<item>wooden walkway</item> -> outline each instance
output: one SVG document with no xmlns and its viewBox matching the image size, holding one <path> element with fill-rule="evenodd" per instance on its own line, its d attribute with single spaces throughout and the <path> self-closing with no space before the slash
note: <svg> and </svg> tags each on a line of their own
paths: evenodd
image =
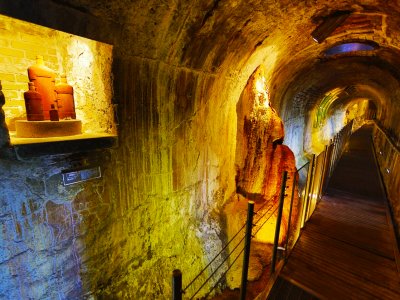
<svg viewBox="0 0 400 300">
<path fill-rule="evenodd" d="M 343 155 L 328 186 L 327 194 L 322 199 L 313 215 L 305 227 L 286 265 L 283 269 L 277 282 L 272 289 L 268 299 L 385 299 L 400 299 L 400 282 L 398 266 L 396 262 L 399 252 L 389 218 L 383 190 L 381 186 L 377 167 L 373 155 L 372 145 L 370 139 L 371 127 L 364 127 L 351 136 L 348 149 Z M 296 293 L 288 294 L 288 290 L 301 291 Z"/>
</svg>

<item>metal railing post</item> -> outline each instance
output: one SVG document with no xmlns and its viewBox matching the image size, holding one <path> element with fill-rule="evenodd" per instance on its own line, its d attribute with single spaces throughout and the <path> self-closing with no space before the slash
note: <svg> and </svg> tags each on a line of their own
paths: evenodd
<svg viewBox="0 0 400 300">
<path fill-rule="evenodd" d="M 310 193 L 312 192 L 313 186 L 314 178 L 315 158 L 316 157 L 315 154 L 313 154 L 309 170 L 309 178 L 308 183 L 306 189 L 305 208 L 304 212 L 303 225 L 303 227 L 308 220 L 308 217 L 310 201 Z"/>
<path fill-rule="evenodd" d="M 332 167 L 330 171 L 331 176 L 332 175 L 334 170 L 336 166 L 337 157 L 338 153 L 338 148 L 339 140 L 338 142 L 338 138 L 337 134 L 334 138 L 333 154 L 332 161 Z"/>
<path fill-rule="evenodd" d="M 323 188 L 323 191 L 325 191 L 328 183 L 328 179 L 329 181 L 331 177 L 330 171 L 332 163 L 332 156 L 333 146 L 331 142 L 328 146 L 327 151 L 328 149 L 327 157 L 326 168 L 326 172 L 325 176 L 327 177 L 327 180 L 325 180 Z"/>
<path fill-rule="evenodd" d="M 289 248 L 290 230 L 292 209 L 293 207 L 294 195 L 296 184 L 297 179 L 296 176 L 297 175 L 296 172 L 293 172 L 293 180 L 292 189 L 290 206 L 288 220 L 287 236 L 285 248 L 286 253 L 285 258 L 285 260 L 287 260 L 289 252 L 288 246 Z"/>
<path fill-rule="evenodd" d="M 246 296 L 247 282 L 249 263 L 250 253 L 250 249 L 252 234 L 253 221 L 254 209 L 254 202 L 249 200 L 248 205 L 248 210 L 246 226 L 245 244 L 243 261 L 242 276 L 240 295 L 240 300 L 245 300 Z"/>
<path fill-rule="evenodd" d="M 182 273 L 179 269 L 175 269 L 177 270 L 174 270 L 172 276 L 173 276 L 172 281 L 172 300 L 182 300 Z"/>
<path fill-rule="evenodd" d="M 326 168 L 328 152 L 328 147 L 326 144 L 325 148 L 323 161 L 321 174 L 320 183 L 318 191 L 318 195 L 317 202 L 321 200 L 321 196 L 324 190 L 323 189 L 324 184 L 325 182 L 326 172 Z"/>
<path fill-rule="evenodd" d="M 312 211 L 310 215 L 310 210 L 313 197 L 315 194 L 314 195 L 315 189 L 315 185 L 316 181 L 315 177 L 317 166 L 317 158 L 315 154 L 313 156 L 313 166 L 311 176 L 312 176 L 311 179 L 312 179 L 310 188 L 311 196 L 309 196 L 308 207 L 308 218 L 307 216 L 308 220 L 313 211 Z"/>
<path fill-rule="evenodd" d="M 277 220 L 276 225 L 274 243 L 272 257 L 271 264 L 271 268 L 270 272 L 272 275 L 275 271 L 275 268 L 277 256 L 277 251 L 279 240 L 280 228 L 282 217 L 283 208 L 284 202 L 286 185 L 287 175 L 287 171 L 284 171 L 282 177 L 282 181 L 280 197 L 278 212 Z"/>
</svg>

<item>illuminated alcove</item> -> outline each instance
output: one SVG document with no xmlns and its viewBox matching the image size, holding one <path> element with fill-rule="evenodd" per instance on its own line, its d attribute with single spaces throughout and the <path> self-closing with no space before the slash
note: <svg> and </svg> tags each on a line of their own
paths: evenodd
<svg viewBox="0 0 400 300">
<path fill-rule="evenodd" d="M 92 40 L 23 21 L 0 15 L 0 77 L 6 102 L 3 108 L 5 115 L 5 119 L 10 135 L 12 145 L 31 144 L 93 138 L 115 137 L 117 133 L 112 100 L 113 93 L 112 84 L 112 56 L 113 46 L 108 44 Z M 15 132 L 15 122 L 19 120 L 26 120 L 26 114 L 24 96 L 24 92 L 28 90 L 28 80 L 27 68 L 34 65 L 38 55 L 43 56 L 45 66 L 53 70 L 56 75 L 56 85 L 60 80 L 61 75 L 66 74 L 68 84 L 73 85 L 76 116 L 82 123 L 82 133 L 63 137 L 58 136 L 42 138 L 17 138 Z"/>
</svg>

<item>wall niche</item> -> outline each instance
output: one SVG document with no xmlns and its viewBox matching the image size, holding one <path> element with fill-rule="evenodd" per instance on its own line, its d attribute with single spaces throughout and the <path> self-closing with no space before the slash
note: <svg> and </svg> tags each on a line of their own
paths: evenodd
<svg viewBox="0 0 400 300">
<path fill-rule="evenodd" d="M 84 140 L 93 142 L 97 139 L 116 139 L 117 133 L 117 128 L 114 116 L 112 80 L 112 58 L 113 46 L 102 42 L 96 41 L 5 16 L 0 15 L 0 78 L 5 99 L 5 103 L 2 108 L 5 116 L 5 123 L 9 131 L 11 146 L 18 147 L 29 145 L 46 145 L 63 142 Z M 16 123 L 22 120 L 28 120 L 25 105 L 24 94 L 28 89 L 28 67 L 35 65 L 38 55 L 43 57 L 44 65 L 52 70 L 55 74 L 55 84 L 60 84 L 62 75 L 66 75 L 68 84 L 73 87 L 76 117 L 81 123 L 80 133 L 54 135 L 47 137 L 27 137 L 16 134 Z M 49 124 L 50 128 L 60 127 L 60 121 Z M 65 149 L 65 144 L 58 147 L 61 152 Z M 78 144 L 73 148 L 79 148 Z"/>
</svg>

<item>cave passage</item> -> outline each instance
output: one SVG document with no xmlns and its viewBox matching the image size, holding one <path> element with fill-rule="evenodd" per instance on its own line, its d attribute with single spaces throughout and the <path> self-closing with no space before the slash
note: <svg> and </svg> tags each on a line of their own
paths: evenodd
<svg viewBox="0 0 400 300">
<path fill-rule="evenodd" d="M 280 275 L 280 279 L 272 289 L 268 299 L 280 299 L 284 297 L 300 299 L 345 299 L 349 298 L 360 299 L 396 299 L 400 297 L 400 284 L 398 270 L 399 253 L 391 219 L 391 215 L 385 193 L 382 184 L 371 139 L 373 131 L 371 125 L 366 125 L 354 133 L 351 137 L 345 151 L 338 164 L 329 183 L 327 191 L 303 231 L 300 238 Z"/>
<path fill-rule="evenodd" d="M 377 264 L 374 253 L 380 253 L 382 265 L 392 263 L 394 258 L 387 253 L 391 231 L 384 222 L 385 208 L 375 186 L 379 182 L 371 154 L 364 161 L 365 144 L 355 142 L 365 131 L 364 125 L 372 126 L 371 136 L 394 225 L 395 235 L 400 236 L 400 2 L 381 0 L 262 1 L 258 0 L 101 0 L 0 0 L 0 299 L 145 299 L 171 299 L 173 270 L 181 270 L 183 287 L 177 291 L 184 298 L 207 298 L 237 294 L 244 282 L 248 282 L 247 297 L 253 299 L 265 297 L 292 249 L 296 247 L 278 282 L 291 281 L 311 297 L 323 295 L 311 270 L 320 262 L 326 289 L 336 296 L 358 284 L 353 276 L 359 266 L 365 272 L 360 276 L 370 285 L 360 284 L 364 298 L 396 296 L 397 287 L 380 285 L 393 283 L 397 273 L 373 272 L 369 269 Z M 242 280 L 244 236 L 249 201 L 254 201 L 255 217 L 251 235 L 248 276 Z M 300 262 L 310 272 L 302 276 L 298 267 L 291 267 L 300 248 L 306 248 L 309 260 Z M 319 253 L 314 234 L 325 241 L 323 254 Z M 336 225 L 342 228 L 337 237 L 330 236 Z M 329 261 L 341 257 L 350 258 L 340 264 Z M 29 75 L 33 69 L 40 70 L 41 78 Z M 347 238 L 345 245 L 332 243 L 343 238 Z M 351 268 L 351 260 L 365 262 Z M 345 141 L 354 132 L 349 149 Z M 368 246 L 378 241 L 382 247 Z"/>
</svg>

